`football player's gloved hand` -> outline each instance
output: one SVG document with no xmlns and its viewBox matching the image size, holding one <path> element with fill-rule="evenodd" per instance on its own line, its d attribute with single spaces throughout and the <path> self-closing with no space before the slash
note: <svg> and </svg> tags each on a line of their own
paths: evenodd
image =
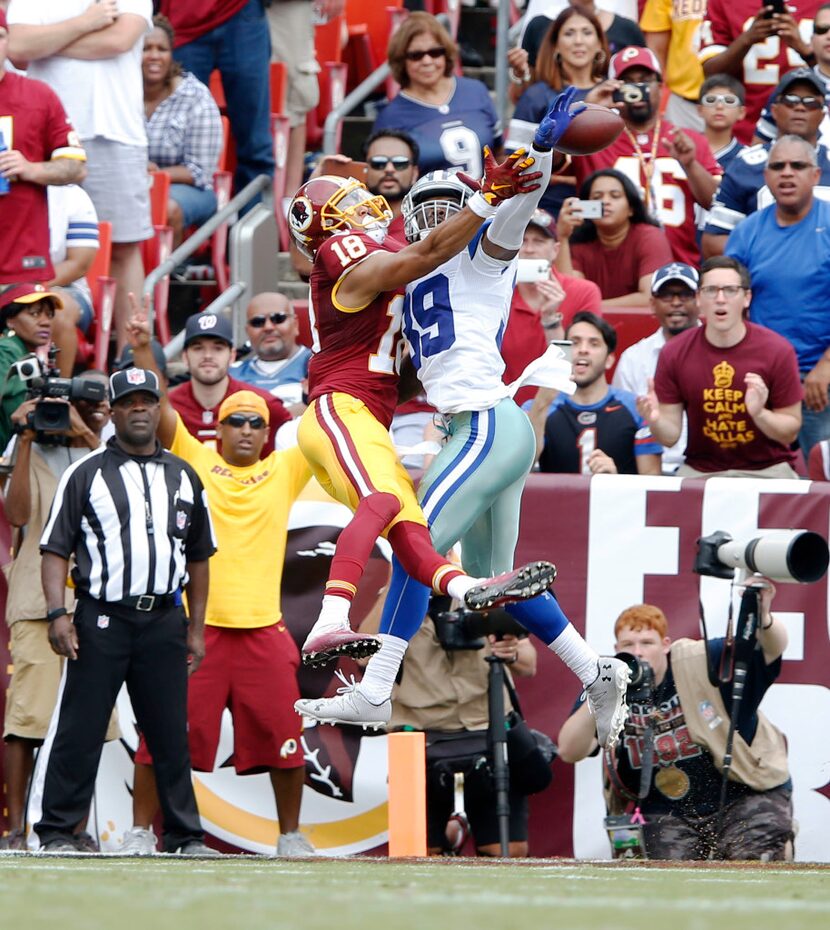
<svg viewBox="0 0 830 930">
<path fill-rule="evenodd" d="M 539 150 L 553 148 L 565 133 L 573 118 L 586 109 L 586 104 L 582 103 L 571 106 L 576 91 L 576 87 L 569 87 L 558 97 L 542 120 L 537 128 L 534 138 L 534 146 Z"/>
<path fill-rule="evenodd" d="M 535 163 L 535 159 L 527 154 L 526 149 L 519 149 L 510 155 L 501 163 L 497 163 L 488 147 L 484 148 L 484 176 L 480 183 L 480 192 L 489 205 L 493 206 L 518 194 L 528 193 L 539 189 L 538 179 L 542 176 L 541 172 L 526 172 Z M 470 183 L 468 178 L 461 176 L 465 183 Z"/>
</svg>

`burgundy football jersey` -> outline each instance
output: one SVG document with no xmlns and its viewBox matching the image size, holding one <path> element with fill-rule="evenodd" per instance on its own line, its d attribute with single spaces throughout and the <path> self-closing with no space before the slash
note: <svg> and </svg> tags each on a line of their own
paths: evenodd
<svg viewBox="0 0 830 930">
<path fill-rule="evenodd" d="M 85 161 L 84 151 L 57 95 L 45 83 L 6 72 L 0 83 L 0 126 L 7 149 L 19 151 L 29 162 L 47 162 L 54 158 L 67 157 Z M 51 280 L 54 274 L 50 258 L 47 195 L 45 186 L 12 179 L 9 193 L 0 198 L 2 217 L 0 224 L 0 284 L 15 282 L 38 282 Z"/>
<path fill-rule="evenodd" d="M 381 246 L 367 234 L 356 231 L 328 238 L 317 251 L 311 278 L 311 300 L 309 310 L 314 353 L 309 366 L 309 400 L 334 391 L 347 393 L 363 401 L 376 418 L 386 427 L 390 425 L 398 397 L 398 383 L 402 346 L 401 323 L 403 304 L 403 290 L 382 291 L 365 307 L 354 312 L 338 308 L 336 298 L 336 284 L 348 270 L 378 251 L 397 251 L 403 246 L 399 241 L 387 239 Z"/>
<path fill-rule="evenodd" d="M 740 73 L 736 75 L 745 87 L 746 117 L 734 125 L 733 132 L 740 142 L 747 144 L 751 141 L 757 120 L 770 95 L 785 73 L 805 64 L 801 56 L 775 34 L 751 47 L 743 60 Z M 737 38 L 748 29 L 764 4 L 761 0 L 709 0 L 705 17 L 701 25 L 700 58 L 702 62 L 724 51 Z M 825 0 L 787 0 L 787 7 L 799 25 L 800 34 L 806 39 L 812 32 L 812 23 L 819 7 Z"/>
</svg>

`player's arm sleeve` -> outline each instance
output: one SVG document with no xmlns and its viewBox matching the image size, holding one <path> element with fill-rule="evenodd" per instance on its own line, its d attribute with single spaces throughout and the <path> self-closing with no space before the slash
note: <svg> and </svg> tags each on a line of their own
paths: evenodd
<svg viewBox="0 0 830 930">
<path fill-rule="evenodd" d="M 524 232 L 531 217 L 547 188 L 551 173 L 553 151 L 539 152 L 531 145 L 530 154 L 535 160 L 531 170 L 541 171 L 542 177 L 538 179 L 539 188 L 531 193 L 514 196 L 500 205 L 485 235 L 487 239 L 495 245 L 507 250 L 517 250 L 522 246 Z"/>
</svg>

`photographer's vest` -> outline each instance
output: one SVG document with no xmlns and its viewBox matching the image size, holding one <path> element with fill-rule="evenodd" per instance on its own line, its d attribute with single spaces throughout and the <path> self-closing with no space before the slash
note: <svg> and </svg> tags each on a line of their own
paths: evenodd
<svg viewBox="0 0 830 930">
<path fill-rule="evenodd" d="M 718 688 L 709 682 L 704 640 L 679 639 L 670 647 L 671 666 L 686 724 L 693 742 L 708 750 L 718 771 L 722 771 L 730 717 Z M 758 724 L 752 743 L 748 745 L 739 733 L 735 731 L 732 751 L 733 759 L 729 776 L 730 780 L 740 782 L 757 791 L 766 791 L 784 784 L 789 778 L 786 743 L 783 735 L 759 710 L 757 716 Z M 701 708 L 708 708 L 707 720 L 702 712 Z M 718 720 L 717 726 L 710 727 L 711 720 Z"/>
<path fill-rule="evenodd" d="M 8 581 L 8 590 L 5 615 L 8 626 L 20 620 L 46 620 L 46 603 L 41 580 L 41 558 L 39 548 L 40 536 L 57 489 L 58 479 L 47 463 L 37 452 L 37 446 L 32 447 L 30 459 L 30 515 L 22 541 L 14 560 L 2 566 Z M 71 609 L 74 603 L 74 594 L 67 588 L 65 600 L 66 608 Z"/>
</svg>

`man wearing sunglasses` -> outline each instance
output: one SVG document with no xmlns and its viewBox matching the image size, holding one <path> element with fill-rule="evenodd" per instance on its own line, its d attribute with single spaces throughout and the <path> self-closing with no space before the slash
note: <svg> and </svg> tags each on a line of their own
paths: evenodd
<svg viewBox="0 0 830 930">
<path fill-rule="evenodd" d="M 799 434 L 799 444 L 806 461 L 813 444 L 830 437 L 830 407 L 827 402 L 830 382 L 830 315 L 827 311 L 827 289 L 830 278 L 830 203 L 816 199 L 815 188 L 821 174 L 813 147 L 800 137 L 783 135 L 771 148 L 765 170 L 765 180 L 776 202 L 750 216 L 731 233 L 725 251 L 748 266 L 753 282 L 752 320 L 785 337 L 795 347 L 804 386 L 803 422 Z"/>
<path fill-rule="evenodd" d="M 723 253 L 728 235 L 749 215 L 771 204 L 773 197 L 766 183 L 764 172 L 770 145 L 753 145 L 739 152 L 725 172 L 712 206 L 702 239 L 702 253 L 706 257 Z M 796 135 L 807 141 L 815 150 L 815 158 L 820 171 L 820 177 L 815 193 L 820 199 L 830 199 L 830 149 L 818 139 L 819 127 L 826 113 L 823 84 L 811 68 L 798 68 L 785 75 L 776 88 L 771 109 L 780 135 Z"/>
<path fill-rule="evenodd" d="M 813 25 L 809 47 L 810 53 L 802 55 L 824 88 L 825 102 L 830 94 L 830 3 L 825 3 L 817 11 Z M 775 97 L 774 91 L 762 111 L 755 128 L 754 142 L 768 143 L 774 141 L 778 134 L 778 128 L 771 110 Z M 819 129 L 819 137 L 824 141 L 830 134 L 830 120 L 826 115 Z"/>
<path fill-rule="evenodd" d="M 246 310 L 246 331 L 251 351 L 245 358 L 231 365 L 230 372 L 232 376 L 280 399 L 292 417 L 298 417 L 305 409 L 304 397 L 307 387 L 308 368 L 311 351 L 306 347 L 298 344 L 299 331 L 298 322 L 290 300 L 283 294 L 276 292 L 263 292 L 253 297 Z"/>
<path fill-rule="evenodd" d="M 270 418 L 269 436 L 264 449 L 266 455 L 273 451 L 273 441 L 277 429 L 292 418 L 279 399 L 265 391 L 230 376 L 229 369 L 235 358 L 232 327 L 229 319 L 217 313 L 197 313 L 186 319 L 183 358 L 190 374 L 190 380 L 170 390 L 170 402 L 180 415 L 187 429 L 200 441 L 215 449 L 218 439 L 218 411 L 221 404 L 233 392 L 248 388 L 264 397 L 269 408 Z"/>
<path fill-rule="evenodd" d="M 188 691 L 188 724 L 193 769 L 213 772 L 224 708 L 230 708 L 234 725 L 233 765 L 239 775 L 268 771 L 275 796 L 279 825 L 278 856 L 314 856 L 314 849 L 298 828 L 305 768 L 301 744 L 301 722 L 292 707 L 299 695 L 296 674 L 299 663 L 298 650 L 282 619 L 280 593 L 290 507 L 310 477 L 310 469 L 297 446 L 260 458 L 268 436 L 269 410 L 263 397 L 246 389 L 226 396 L 218 410 L 217 433 L 222 454 L 194 439 L 163 394 L 157 434 L 162 444 L 190 463 L 205 484 L 218 550 L 211 563 L 212 584 L 206 605 L 205 658 L 190 679 Z M 136 842 L 145 839 L 156 812 L 149 753 L 143 743 L 138 749 L 134 813 Z M 137 365 L 153 366 L 149 326 L 135 305 L 128 332 Z"/>
<path fill-rule="evenodd" d="M 405 243 L 401 206 L 403 200 L 419 176 L 418 163 L 420 151 L 416 140 L 406 131 L 394 129 L 385 129 L 372 133 L 364 143 L 364 158 L 367 164 L 366 185 L 370 192 L 384 197 L 392 212 L 393 219 L 389 227 L 388 235 Z"/>
</svg>

